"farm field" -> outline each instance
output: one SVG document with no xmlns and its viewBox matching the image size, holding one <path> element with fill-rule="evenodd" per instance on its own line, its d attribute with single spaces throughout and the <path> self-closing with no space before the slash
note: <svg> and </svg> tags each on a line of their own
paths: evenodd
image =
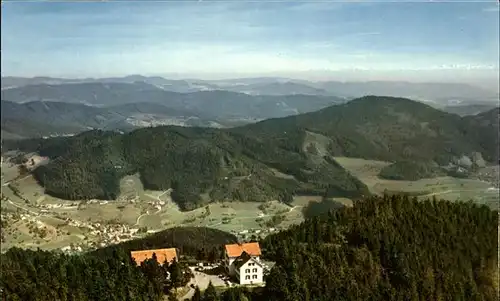
<svg viewBox="0 0 500 301">
<path fill-rule="evenodd" d="M 7 162 L 2 162 L 1 172 L 1 176 L 2 184 L 9 182 L 16 178 L 19 174 L 17 166 L 14 165 L 14 164 Z"/>
<path fill-rule="evenodd" d="M 371 192 L 377 194 L 402 192 L 422 198 L 428 198 L 435 196 L 439 199 L 444 199 L 452 201 L 460 200 L 465 201 L 472 200 L 478 203 L 487 205 L 493 208 L 498 208 L 498 203 L 499 199 L 498 192 L 491 183 L 474 179 L 462 179 L 450 177 L 439 177 L 414 181 L 402 181 L 381 179 L 377 176 L 381 169 L 391 163 L 387 162 L 341 157 L 337 157 L 334 159 L 353 175 L 367 185 Z"/>
</svg>

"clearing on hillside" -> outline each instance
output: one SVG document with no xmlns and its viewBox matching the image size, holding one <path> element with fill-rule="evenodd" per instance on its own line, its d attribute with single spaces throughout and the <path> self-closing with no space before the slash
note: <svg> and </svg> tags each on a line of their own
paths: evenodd
<svg viewBox="0 0 500 301">
<path fill-rule="evenodd" d="M 473 179 L 464 179 L 451 177 L 447 176 L 428 179 L 423 179 L 415 181 L 403 181 L 382 179 L 378 177 L 380 170 L 391 163 L 387 162 L 355 158 L 337 157 L 334 159 L 353 175 L 367 185 L 371 192 L 375 194 L 392 193 L 407 193 L 411 196 L 416 196 L 420 198 L 430 198 L 434 196 L 439 199 L 444 199 L 452 201 L 460 200 L 465 201 L 472 200 L 478 203 L 487 205 L 493 208 L 497 208 L 499 199 L 498 192 L 489 182 Z"/>
</svg>

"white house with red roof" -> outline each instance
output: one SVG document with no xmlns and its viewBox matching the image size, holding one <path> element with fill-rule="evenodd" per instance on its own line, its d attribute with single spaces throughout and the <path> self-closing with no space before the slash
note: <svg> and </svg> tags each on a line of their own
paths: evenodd
<svg viewBox="0 0 500 301">
<path fill-rule="evenodd" d="M 259 284 L 263 283 L 263 279 L 264 267 L 260 260 L 261 252 L 259 244 L 255 242 L 250 243 L 225 245 L 225 260 L 229 275 L 236 277 L 240 284 Z"/>
</svg>

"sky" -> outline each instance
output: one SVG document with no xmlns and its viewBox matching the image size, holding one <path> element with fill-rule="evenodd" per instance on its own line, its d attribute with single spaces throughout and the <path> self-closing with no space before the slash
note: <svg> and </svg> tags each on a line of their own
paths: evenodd
<svg viewBox="0 0 500 301">
<path fill-rule="evenodd" d="M 71 2 L 2 0 L 1 24 L 2 76 L 104 77 L 133 74 L 207 78 L 262 76 L 275 75 L 309 79 L 378 80 L 396 79 L 426 81 L 471 81 L 481 84 L 497 82 L 499 67 L 499 7 L 497 1 L 399 1 L 395 2 L 367 1 L 163 1 L 107 1 L 95 2 L 75 1 Z"/>
</svg>

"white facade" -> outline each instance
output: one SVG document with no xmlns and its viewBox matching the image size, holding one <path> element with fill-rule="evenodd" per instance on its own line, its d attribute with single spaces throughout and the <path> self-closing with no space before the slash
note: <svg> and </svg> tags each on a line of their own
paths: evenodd
<svg viewBox="0 0 500 301">
<path fill-rule="evenodd" d="M 228 269 L 229 275 L 235 275 L 236 273 L 235 268 L 233 264 L 234 262 L 238 257 L 228 257 L 226 252 L 225 255 L 226 266 Z M 252 256 L 253 259 L 260 262 L 260 256 Z"/>
<path fill-rule="evenodd" d="M 251 258 L 238 269 L 236 269 L 236 276 L 238 279 L 240 284 L 243 285 L 259 284 L 263 283 L 263 268 L 260 262 L 255 258 Z"/>
</svg>

